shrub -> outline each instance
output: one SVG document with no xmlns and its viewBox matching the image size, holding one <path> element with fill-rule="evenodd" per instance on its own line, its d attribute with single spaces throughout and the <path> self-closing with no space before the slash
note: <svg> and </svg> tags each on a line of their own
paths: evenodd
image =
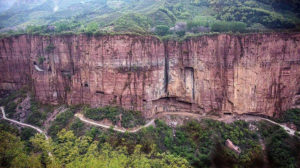
<svg viewBox="0 0 300 168">
<path fill-rule="evenodd" d="M 79 135 L 79 134 L 82 130 L 84 126 L 84 123 L 79 120 L 81 119 L 76 118 L 74 122 L 72 123 L 70 127 L 72 131 L 73 131 L 75 135 Z"/>
<path fill-rule="evenodd" d="M 157 27 L 156 25 L 155 32 L 156 34 L 162 36 L 163 36 L 167 35 L 169 31 L 169 27 L 165 25 L 158 25 Z"/>
<path fill-rule="evenodd" d="M 48 134 L 53 137 L 56 137 L 57 133 L 64 128 L 73 117 L 74 115 L 74 111 L 71 109 L 70 109 L 58 115 L 54 121 L 51 125 L 48 131 Z"/>
<path fill-rule="evenodd" d="M 92 34 L 98 30 L 99 28 L 98 24 L 96 22 L 92 22 L 90 23 L 85 27 L 84 32 L 88 34 Z"/>
<path fill-rule="evenodd" d="M 285 112 L 283 114 L 279 119 L 276 120 L 279 122 L 290 122 L 296 125 L 298 131 L 299 129 L 300 131 L 300 109 L 290 109 Z"/>
<path fill-rule="evenodd" d="M 150 24 L 151 22 L 148 17 L 145 16 L 140 14 L 134 13 L 130 13 L 125 15 L 124 15 L 119 18 L 115 21 L 114 22 L 114 30 L 120 32 L 132 32 L 143 33 L 147 32 L 150 27 Z"/>
<path fill-rule="evenodd" d="M 45 25 L 38 26 L 34 25 L 30 25 L 26 27 L 26 33 L 31 34 L 40 34 L 47 33 L 47 26 Z"/>
<path fill-rule="evenodd" d="M 243 32 L 245 31 L 247 26 L 246 25 L 245 23 L 239 22 L 232 22 L 220 21 L 216 21 L 216 22 L 212 24 L 211 30 L 215 32 L 230 32 L 228 31 L 237 32 Z"/>
<path fill-rule="evenodd" d="M 43 56 L 39 56 L 38 58 L 38 62 L 39 64 L 43 64 L 43 63 L 45 59 Z"/>
<path fill-rule="evenodd" d="M 184 36 L 186 32 L 184 31 L 177 31 L 176 33 L 179 37 L 183 37 Z"/>
<path fill-rule="evenodd" d="M 26 91 L 24 90 L 20 90 L 18 91 L 14 91 L 10 93 L 4 97 L 0 99 L 0 106 L 4 106 L 5 108 L 5 112 L 6 110 L 7 117 L 13 117 L 13 115 L 14 115 L 16 111 L 18 101 L 16 104 L 15 101 L 18 98 L 20 98 L 19 101 L 23 99 L 26 95 Z"/>
<path fill-rule="evenodd" d="M 46 52 L 48 53 L 52 52 L 55 48 L 55 47 L 51 42 L 45 49 Z"/>
<path fill-rule="evenodd" d="M 207 17 L 201 17 L 199 16 L 195 18 L 194 19 L 187 22 L 187 28 L 189 31 L 193 31 L 193 29 L 195 29 L 199 27 L 208 27 L 210 26 L 210 22 L 214 21 L 211 18 Z"/>
<path fill-rule="evenodd" d="M 17 105 L 16 103 L 12 101 L 13 102 L 9 102 L 5 107 L 5 111 L 7 115 L 9 118 L 14 117 L 12 116 L 16 113 L 16 109 Z"/>
<path fill-rule="evenodd" d="M 276 125 L 271 124 L 265 121 L 259 123 L 258 128 L 259 128 L 259 132 L 262 136 L 264 139 L 265 144 L 266 142 L 266 147 L 267 155 L 270 161 L 271 167 L 296 167 L 296 158 L 300 155 L 299 150 L 297 150 L 298 146 L 300 145 L 298 140 L 297 138 L 293 138 L 288 135 L 284 129 Z"/>
</svg>

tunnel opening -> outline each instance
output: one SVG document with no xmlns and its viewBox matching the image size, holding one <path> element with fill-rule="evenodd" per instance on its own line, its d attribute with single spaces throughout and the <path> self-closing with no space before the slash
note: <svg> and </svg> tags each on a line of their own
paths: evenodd
<svg viewBox="0 0 300 168">
<path fill-rule="evenodd" d="M 96 94 L 104 94 L 104 92 L 102 91 L 96 91 Z"/>
<path fill-rule="evenodd" d="M 297 94 L 298 95 L 300 95 L 300 89 L 299 87 Z"/>
</svg>

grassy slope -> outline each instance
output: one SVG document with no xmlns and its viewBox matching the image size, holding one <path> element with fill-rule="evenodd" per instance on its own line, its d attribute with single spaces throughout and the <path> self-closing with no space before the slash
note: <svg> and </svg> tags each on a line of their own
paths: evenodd
<svg viewBox="0 0 300 168">
<path fill-rule="evenodd" d="M 58 3 L 59 9 L 57 12 L 53 12 L 55 4 L 50 0 L 38 5 L 33 6 L 27 5 L 21 7 L 14 7 L 5 12 L 0 14 L 0 27 L 15 27 L 23 28 L 29 25 L 42 25 L 53 24 L 59 21 L 75 21 L 80 23 L 80 26 L 76 27 L 75 31 L 79 30 L 90 22 L 97 22 L 101 28 L 105 29 L 114 25 L 118 20 L 120 18 L 132 20 L 138 26 L 148 31 L 148 27 L 142 27 L 132 18 L 126 18 L 128 14 L 133 13 L 144 16 L 148 19 L 147 21 L 151 26 L 151 28 L 162 24 L 168 25 L 170 27 L 179 21 L 188 21 L 200 16 L 205 17 L 230 20 L 234 17 L 236 21 L 244 21 L 241 17 L 240 20 L 238 15 L 229 16 L 227 11 L 238 10 L 238 12 L 247 12 L 248 8 L 266 12 L 273 12 L 275 19 L 283 17 L 283 18 L 291 20 L 296 23 L 299 23 L 299 19 L 296 15 L 296 13 L 289 10 L 274 9 L 270 4 L 256 1 L 247 1 L 237 8 L 227 8 L 228 6 L 224 5 L 224 12 L 220 15 L 214 7 L 213 5 L 210 5 L 208 0 L 162 0 L 158 1 L 148 0 L 124 0 L 119 7 L 115 5 L 119 4 L 112 0 L 102 0 L 98 1 L 94 0 L 85 0 L 83 4 L 78 0 L 73 1 L 67 0 L 61 1 Z M 247 23 L 249 27 L 255 25 L 255 21 L 251 24 Z M 260 18 L 265 16 L 256 16 Z"/>
</svg>

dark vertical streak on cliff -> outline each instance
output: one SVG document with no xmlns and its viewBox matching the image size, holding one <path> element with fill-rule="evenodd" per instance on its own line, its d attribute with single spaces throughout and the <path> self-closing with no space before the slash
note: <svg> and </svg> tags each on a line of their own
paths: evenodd
<svg viewBox="0 0 300 168">
<path fill-rule="evenodd" d="M 242 37 L 241 36 L 237 36 L 239 42 L 241 53 L 240 52 L 240 57 L 241 59 L 244 55 L 244 49 L 242 41 Z"/>
<path fill-rule="evenodd" d="M 169 75 L 169 59 L 168 46 L 168 42 L 164 42 L 164 49 L 165 61 L 164 76 L 164 77 L 165 93 L 167 97 L 169 95 L 168 91 Z"/>
<path fill-rule="evenodd" d="M 194 73 L 194 67 L 192 70 L 192 97 L 194 102 L 195 98 L 195 82 L 194 75 L 195 71 Z"/>
<path fill-rule="evenodd" d="M 7 50 L 5 46 L 5 42 L 3 38 L 2 40 L 1 40 L 3 44 L 3 48 L 5 52 L 6 54 L 7 52 Z"/>
<path fill-rule="evenodd" d="M 28 44 L 30 44 L 29 48 L 30 46 L 29 53 L 29 58 L 28 56 L 29 61 L 30 73 L 31 78 L 30 82 L 31 92 L 33 92 L 34 96 L 36 93 L 35 92 L 34 81 L 32 77 L 34 77 L 32 75 L 33 71 L 31 61 L 31 56 L 30 58 L 32 51 L 31 52 L 32 48 L 32 38 L 34 37 L 30 36 L 28 38 L 30 39 L 30 43 Z"/>
<path fill-rule="evenodd" d="M 276 106 L 275 110 L 276 110 L 273 114 L 274 117 L 278 116 L 277 117 L 281 115 L 279 114 L 283 111 L 282 109 L 282 105 L 283 97 L 281 95 L 281 91 L 282 93 L 283 86 L 281 82 L 282 74 L 282 68 L 279 72 L 278 81 L 276 87 L 277 87 L 276 90 L 274 97 L 275 99 L 275 108 Z"/>
<path fill-rule="evenodd" d="M 72 70 L 72 75 L 74 75 L 75 71 L 74 64 L 74 60 L 72 54 L 72 48 L 73 42 L 72 44 L 71 38 L 68 37 L 68 45 L 67 43 L 68 47 L 68 51 L 70 59 L 70 63 Z"/>
<path fill-rule="evenodd" d="M 30 63 L 30 57 L 29 59 L 28 55 L 24 61 L 26 65 L 27 63 L 27 70 L 25 71 L 26 83 L 27 85 L 28 83 L 30 87 L 31 75 L 31 70 L 30 72 L 31 68 Z M 24 53 L 25 57 L 27 54 L 30 54 L 31 50 L 32 49 L 28 47 L 28 43 L 30 47 L 31 39 L 31 38 L 26 37 L 28 36 L 23 37 L 26 39 L 27 47 L 26 49 L 28 50 Z"/>
</svg>

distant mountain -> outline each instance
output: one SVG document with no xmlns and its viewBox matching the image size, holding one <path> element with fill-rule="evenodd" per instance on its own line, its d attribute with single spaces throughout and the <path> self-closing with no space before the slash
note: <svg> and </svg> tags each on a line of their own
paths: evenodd
<svg viewBox="0 0 300 168">
<path fill-rule="evenodd" d="M 55 25 L 59 22 L 77 22 L 66 30 L 77 31 L 91 23 L 95 23 L 101 30 L 114 31 L 124 31 L 145 32 L 154 31 L 157 26 L 166 26 L 175 30 L 176 24 L 184 21 L 188 27 L 190 32 L 194 32 L 216 30 L 223 29 L 224 25 L 230 27 L 231 22 L 240 22 L 245 25 L 247 30 L 284 29 L 294 29 L 299 27 L 300 5 L 297 0 L 283 1 L 285 0 L 20 0 L 16 1 L 0 0 L 1 7 L 0 10 L 0 29 L 5 30 L 12 28 L 24 28 L 30 25 Z M 225 28 L 225 30 L 231 30 L 232 28 Z M 229 24 L 224 22 L 230 22 Z M 213 23 L 220 22 L 217 24 Z"/>
<path fill-rule="evenodd" d="M 16 0 L 0 0 L 0 13 L 7 10 L 8 9 L 14 4 Z"/>
</svg>

